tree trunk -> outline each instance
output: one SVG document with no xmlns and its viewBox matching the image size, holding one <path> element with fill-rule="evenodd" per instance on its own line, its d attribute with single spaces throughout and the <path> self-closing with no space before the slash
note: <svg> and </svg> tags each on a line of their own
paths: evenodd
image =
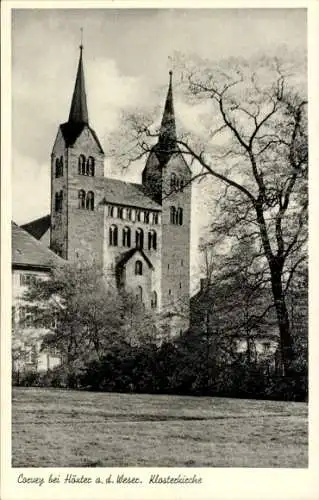
<svg viewBox="0 0 319 500">
<path fill-rule="evenodd" d="M 281 277 L 282 274 L 279 265 L 273 265 L 271 268 L 271 281 L 272 289 L 280 335 L 281 357 L 281 361 L 284 375 L 288 375 L 292 373 L 293 369 L 294 352 L 293 345 L 293 339 L 291 335 L 289 317 L 282 286 Z"/>
</svg>

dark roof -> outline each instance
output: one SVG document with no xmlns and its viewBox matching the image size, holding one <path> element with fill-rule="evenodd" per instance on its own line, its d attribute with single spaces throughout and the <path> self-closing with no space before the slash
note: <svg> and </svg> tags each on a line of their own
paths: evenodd
<svg viewBox="0 0 319 500">
<path fill-rule="evenodd" d="M 84 73 L 83 67 L 82 52 L 83 48 L 81 44 L 80 49 L 80 54 L 77 72 L 75 85 L 73 94 L 72 99 L 70 112 L 68 121 L 71 123 L 87 124 L 89 123 L 88 114 L 85 86 Z"/>
<path fill-rule="evenodd" d="M 88 125 L 84 123 L 77 123 L 69 121 L 60 125 L 61 132 L 63 137 L 65 141 L 66 147 L 73 146 L 75 142 L 82 132 L 86 126 L 90 131 L 99 148 L 101 153 L 104 153 L 103 149 L 97 136 L 94 130 Z"/>
<path fill-rule="evenodd" d="M 122 268 L 130 259 L 136 252 L 140 253 L 143 258 L 151 269 L 155 269 L 154 268 L 151 262 L 142 249 L 137 248 L 133 248 L 125 252 L 120 255 L 116 265 L 118 266 L 116 267 Z"/>
<path fill-rule="evenodd" d="M 148 196 L 143 185 L 139 184 L 126 182 L 115 179 L 105 178 L 104 197 L 103 203 L 109 203 L 122 204 L 134 207 L 157 210 L 161 210 L 163 208 Z"/>
<path fill-rule="evenodd" d="M 12 267 L 31 267 L 49 269 L 64 262 L 64 260 L 59 257 L 30 234 L 12 221 Z"/>
<path fill-rule="evenodd" d="M 35 238 L 38 240 L 45 234 L 50 227 L 51 225 L 51 218 L 50 214 L 47 215 L 42 217 L 28 223 L 21 225 L 21 228 L 28 232 L 30 234 Z"/>
<path fill-rule="evenodd" d="M 159 161 L 161 167 L 167 163 L 174 152 L 176 152 L 177 147 L 177 143 L 175 116 L 173 102 L 172 77 L 172 70 L 169 73 L 169 85 L 166 99 L 164 109 L 160 130 L 158 139 L 158 143 L 151 149 L 156 155 Z"/>
</svg>

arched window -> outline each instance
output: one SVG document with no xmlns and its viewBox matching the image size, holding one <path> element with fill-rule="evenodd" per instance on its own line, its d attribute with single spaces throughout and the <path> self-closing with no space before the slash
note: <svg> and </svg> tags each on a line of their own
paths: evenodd
<svg viewBox="0 0 319 500">
<path fill-rule="evenodd" d="M 123 207 L 118 207 L 118 212 L 117 214 L 118 218 L 123 219 Z"/>
<path fill-rule="evenodd" d="M 116 225 L 111 225 L 109 231 L 109 245 L 112 246 L 117 246 L 118 244 L 118 229 Z"/>
<path fill-rule="evenodd" d="M 84 155 L 82 153 L 79 157 L 78 162 L 78 174 L 81 175 L 85 175 L 86 173 L 86 160 Z"/>
<path fill-rule="evenodd" d="M 174 173 L 171 174 L 170 183 L 171 191 L 174 191 L 176 187 L 176 174 Z"/>
<path fill-rule="evenodd" d="M 62 211 L 63 197 L 63 192 L 61 189 L 61 191 L 56 193 L 55 196 L 55 211 L 58 212 Z"/>
<path fill-rule="evenodd" d="M 152 292 L 151 303 L 151 308 L 156 309 L 157 307 L 157 295 L 156 291 L 154 291 Z"/>
<path fill-rule="evenodd" d="M 148 233 L 148 249 L 151 250 L 156 250 L 157 246 L 157 236 L 156 231 L 152 230 Z"/>
<path fill-rule="evenodd" d="M 183 223 L 183 210 L 182 208 L 178 208 L 177 215 L 177 224 L 182 225 Z"/>
<path fill-rule="evenodd" d="M 78 208 L 85 208 L 85 198 L 86 194 L 84 190 L 80 190 L 78 193 Z"/>
<path fill-rule="evenodd" d="M 143 298 L 143 290 L 141 286 L 138 286 L 137 288 L 137 292 L 136 299 L 141 302 L 142 302 Z"/>
<path fill-rule="evenodd" d="M 135 244 L 136 242 L 136 247 L 142 249 L 144 245 L 144 233 L 142 229 L 140 228 L 139 227 L 136 231 L 136 237 Z"/>
<path fill-rule="evenodd" d="M 135 275 L 142 275 L 143 273 L 143 266 L 142 261 L 138 260 L 135 263 Z"/>
<path fill-rule="evenodd" d="M 59 172 L 59 176 L 63 176 L 63 156 L 61 156 L 60 159 L 60 165 Z"/>
<path fill-rule="evenodd" d="M 122 234 L 123 238 L 122 243 L 123 243 L 123 247 L 128 247 L 128 249 L 131 245 L 131 229 L 127 226 L 123 228 L 123 232 Z"/>
<path fill-rule="evenodd" d="M 131 208 L 127 208 L 126 215 L 127 220 L 132 220 L 132 210 Z"/>
<path fill-rule="evenodd" d="M 94 193 L 91 191 L 90 190 L 87 194 L 86 199 L 86 209 L 89 210 L 94 210 Z"/>
<path fill-rule="evenodd" d="M 155 212 L 151 215 L 153 215 L 152 222 L 152 223 L 156 225 L 157 223 L 158 225 L 158 219 L 159 221 L 158 214 L 159 213 Z"/>
<path fill-rule="evenodd" d="M 150 216 L 149 212 L 145 211 L 147 212 L 144 212 L 144 222 L 148 224 L 149 222 L 149 214 Z"/>
<path fill-rule="evenodd" d="M 94 176 L 95 174 L 95 161 L 93 157 L 91 156 L 90 156 L 87 161 L 86 168 L 86 175 L 90 176 Z"/>
<path fill-rule="evenodd" d="M 56 158 L 55 163 L 55 176 L 56 178 L 60 176 L 60 162 L 59 158 Z"/>
<path fill-rule="evenodd" d="M 170 211 L 170 220 L 171 224 L 175 224 L 176 218 L 176 210 L 175 206 L 171 206 Z"/>
<path fill-rule="evenodd" d="M 114 206 L 110 205 L 108 207 L 108 216 L 113 217 L 114 215 Z"/>
</svg>

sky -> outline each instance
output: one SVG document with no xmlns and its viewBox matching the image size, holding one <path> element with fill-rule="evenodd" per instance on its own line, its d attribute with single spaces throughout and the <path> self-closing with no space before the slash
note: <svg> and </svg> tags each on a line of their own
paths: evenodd
<svg viewBox="0 0 319 500">
<path fill-rule="evenodd" d="M 89 9 L 57 9 L 16 9 L 12 15 L 12 218 L 20 224 L 49 213 L 50 179 L 50 155 L 59 124 L 67 120 L 71 101 L 79 55 L 80 28 L 83 27 L 84 65 L 90 122 L 103 146 L 119 126 L 121 112 L 132 106 L 138 108 L 149 103 L 163 106 L 167 87 L 170 58 L 176 51 L 214 60 L 220 60 L 231 56 L 250 57 L 257 53 L 276 54 L 284 45 L 292 52 L 306 49 L 306 11 L 302 9 Z M 198 239 L 208 220 L 202 209 L 202 192 L 205 187 L 203 183 L 193 187 L 192 240 L 192 267 L 196 269 Z M 177 119 L 185 126 L 192 116 L 180 95 L 175 97 L 175 111 Z M 124 174 L 106 157 L 105 164 L 105 174 L 119 177 Z M 141 167 L 132 165 L 126 173 L 126 180 L 140 181 Z"/>
</svg>

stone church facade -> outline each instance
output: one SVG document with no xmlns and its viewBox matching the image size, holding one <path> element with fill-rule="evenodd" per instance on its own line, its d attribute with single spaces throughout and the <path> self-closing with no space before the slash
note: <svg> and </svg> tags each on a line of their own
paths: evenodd
<svg viewBox="0 0 319 500">
<path fill-rule="evenodd" d="M 50 247 L 57 255 L 69 261 L 91 262 L 102 269 L 106 277 L 113 279 L 118 287 L 123 287 L 141 300 L 146 309 L 153 309 L 155 313 L 162 313 L 168 318 L 172 335 L 189 329 L 190 281 L 191 174 L 191 172 L 178 148 L 176 141 L 176 128 L 173 101 L 172 75 L 170 71 L 169 84 L 158 140 L 150 152 L 143 171 L 141 184 L 130 183 L 105 176 L 105 155 L 101 144 L 89 121 L 85 85 L 83 62 L 83 48 L 81 47 L 75 84 L 68 121 L 59 126 L 51 156 L 51 190 Z M 33 227 L 35 221 L 25 225 L 26 229 Z"/>
</svg>

